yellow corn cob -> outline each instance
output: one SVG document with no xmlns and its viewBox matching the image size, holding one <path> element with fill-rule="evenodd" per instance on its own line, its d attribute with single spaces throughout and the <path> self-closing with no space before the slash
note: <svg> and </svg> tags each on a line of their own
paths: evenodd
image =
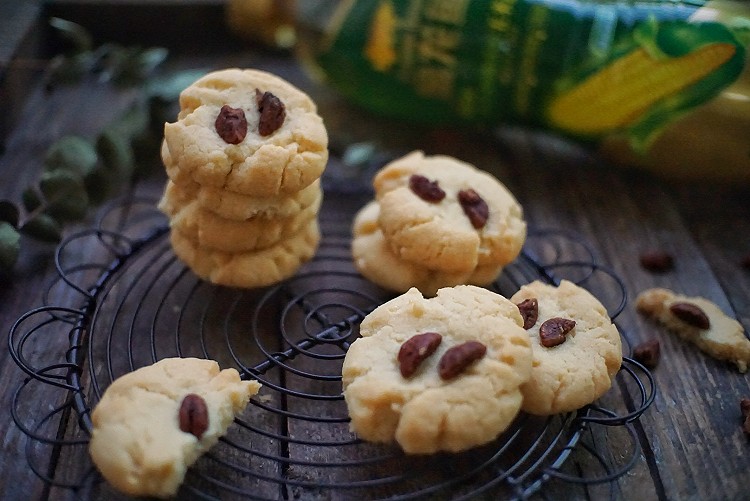
<svg viewBox="0 0 750 501">
<path fill-rule="evenodd" d="M 626 126 L 635 122 L 655 103 L 698 81 L 723 64 L 733 56 L 736 49 L 731 43 L 713 43 L 681 57 L 665 59 L 654 59 L 644 50 L 640 48 L 615 61 L 556 99 L 549 108 L 548 116 L 554 125 L 568 131 L 580 134 L 591 135 L 599 134 Z"/>
</svg>

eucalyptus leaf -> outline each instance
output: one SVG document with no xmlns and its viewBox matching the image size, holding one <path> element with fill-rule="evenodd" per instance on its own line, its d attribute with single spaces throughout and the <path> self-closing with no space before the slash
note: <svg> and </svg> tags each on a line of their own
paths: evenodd
<svg viewBox="0 0 750 501">
<path fill-rule="evenodd" d="M 112 81 L 116 84 L 124 86 L 133 85 L 143 83 L 146 79 L 167 57 L 168 52 L 165 48 L 155 47 L 146 49 L 142 49 L 135 47 L 125 47 L 116 53 L 113 52 L 109 66 L 112 77 Z"/>
<path fill-rule="evenodd" d="M 206 74 L 209 69 L 193 69 L 184 71 L 172 72 L 166 75 L 149 79 L 145 88 L 145 93 L 150 97 L 156 97 L 166 102 L 177 102 L 180 92 L 198 79 Z"/>
<path fill-rule="evenodd" d="M 108 125 L 105 129 L 119 135 L 128 140 L 139 137 L 148 130 L 149 122 L 149 113 L 144 105 L 135 105 L 130 108 Z"/>
<path fill-rule="evenodd" d="M 46 212 L 53 217 L 62 220 L 78 220 L 84 217 L 88 208 L 89 200 L 82 178 L 71 171 L 59 169 L 54 171 L 44 172 L 40 180 L 40 188 L 47 202 Z"/>
<path fill-rule="evenodd" d="M 60 222 L 48 214 L 41 213 L 36 215 L 27 221 L 20 230 L 24 234 L 41 241 L 53 243 L 57 243 L 61 240 L 62 234 L 62 226 Z"/>
<path fill-rule="evenodd" d="M 10 200 L 0 200 L 0 222 L 6 222 L 10 224 L 14 227 L 17 227 L 19 222 L 20 212 L 18 206 Z"/>
<path fill-rule="evenodd" d="M 79 136 L 69 135 L 61 138 L 51 145 L 46 154 L 44 162 L 47 170 L 65 169 L 77 173 L 81 176 L 85 176 L 94 169 L 98 161 L 98 155 L 96 149 L 92 143 L 85 138 Z"/>
<path fill-rule="evenodd" d="M 68 85 L 80 82 L 86 74 L 90 71 L 93 61 L 90 52 L 81 52 L 68 57 L 59 55 L 54 57 L 50 63 L 47 77 L 49 86 L 54 86 L 59 84 Z"/>
<path fill-rule="evenodd" d="M 0 271 L 7 273 L 11 271 L 17 262 L 20 251 L 20 234 L 13 226 L 6 222 L 0 222 Z"/>
<path fill-rule="evenodd" d="M 110 177 L 110 181 L 116 185 L 128 182 L 132 176 L 135 162 L 133 149 L 129 140 L 111 129 L 105 129 L 97 138 L 96 146 L 106 170 Z"/>
<path fill-rule="evenodd" d="M 84 27 L 79 24 L 63 19 L 56 17 L 51 17 L 49 21 L 50 25 L 57 30 L 60 35 L 72 45 L 74 52 L 90 51 L 93 47 L 92 36 Z"/>
</svg>

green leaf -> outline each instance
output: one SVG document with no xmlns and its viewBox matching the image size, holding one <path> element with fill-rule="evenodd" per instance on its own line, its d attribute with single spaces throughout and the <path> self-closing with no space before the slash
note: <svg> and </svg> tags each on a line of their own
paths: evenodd
<svg viewBox="0 0 750 501">
<path fill-rule="evenodd" d="M 96 146 L 106 171 L 110 177 L 110 181 L 116 185 L 128 182 L 133 174 L 134 166 L 134 155 L 132 146 L 129 140 L 111 129 L 106 129 L 98 136 Z"/>
<path fill-rule="evenodd" d="M 136 47 L 119 47 L 115 50 L 111 51 L 106 60 L 106 66 L 113 82 L 118 85 L 125 86 L 134 85 L 143 83 L 146 79 L 166 58 L 168 54 L 167 49 L 158 47 L 143 49 Z"/>
<path fill-rule="evenodd" d="M 0 222 L 6 222 L 10 224 L 14 227 L 17 227 L 19 222 L 20 212 L 18 206 L 14 203 L 8 200 L 0 200 Z"/>
<path fill-rule="evenodd" d="M 48 214 L 40 213 L 28 220 L 20 229 L 22 233 L 41 241 L 53 243 L 58 243 L 62 237 L 62 224 Z"/>
<path fill-rule="evenodd" d="M 59 55 L 53 58 L 50 64 L 47 77 L 48 81 L 48 85 L 53 86 L 60 84 L 65 85 L 79 83 L 90 70 L 93 64 L 93 60 L 90 52 L 81 52 L 68 57 Z"/>
<path fill-rule="evenodd" d="M 84 186 L 90 203 L 94 205 L 98 205 L 102 203 L 114 193 L 117 183 L 113 181 L 113 176 L 105 167 L 100 166 L 84 178 Z"/>
<path fill-rule="evenodd" d="M 51 172 L 44 172 L 40 180 L 40 188 L 48 204 L 46 211 L 51 216 L 63 221 L 81 219 L 85 216 L 89 203 L 88 196 L 82 178 L 71 171 L 59 169 Z"/>
<path fill-rule="evenodd" d="M 50 25 L 57 30 L 60 35 L 72 45 L 74 52 L 90 51 L 93 45 L 92 38 L 89 32 L 82 26 L 76 23 L 56 17 L 52 17 L 49 21 Z"/>
<path fill-rule="evenodd" d="M 13 226 L 6 222 L 0 222 L 0 271 L 7 273 L 11 271 L 17 262 L 20 251 L 20 234 Z"/>
<path fill-rule="evenodd" d="M 47 169 L 50 170 L 63 169 L 78 173 L 81 177 L 85 176 L 94 169 L 98 161 L 98 154 L 93 144 L 88 140 L 82 137 L 70 135 L 61 138 L 51 145 L 46 154 L 44 162 Z"/>
<path fill-rule="evenodd" d="M 142 135 L 148 130 L 149 120 L 149 114 L 144 105 L 137 105 L 130 108 L 108 125 L 105 129 L 120 135 L 127 140 L 131 140 Z"/>
<path fill-rule="evenodd" d="M 208 69 L 194 69 L 170 73 L 165 76 L 153 78 L 148 81 L 145 88 L 146 95 L 150 97 L 157 97 L 166 102 L 177 102 L 180 92 L 198 79 L 207 73 Z"/>
</svg>

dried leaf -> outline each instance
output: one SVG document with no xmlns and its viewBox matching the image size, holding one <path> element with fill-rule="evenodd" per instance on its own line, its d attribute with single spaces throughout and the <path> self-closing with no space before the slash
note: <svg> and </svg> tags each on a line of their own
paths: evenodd
<svg viewBox="0 0 750 501">
<path fill-rule="evenodd" d="M 8 200 L 0 200 L 0 222 L 5 222 L 9 223 L 12 227 L 17 227 L 19 222 L 20 212 L 18 206 L 14 203 Z"/>
<path fill-rule="evenodd" d="M 46 212 L 53 217 L 63 221 L 81 219 L 85 216 L 89 203 L 83 179 L 75 173 L 67 170 L 59 169 L 49 172 L 44 172 L 40 180 L 40 189 L 47 202 Z"/>
<path fill-rule="evenodd" d="M 20 230 L 23 233 L 31 237 L 44 242 L 57 243 L 61 240 L 62 234 L 62 226 L 59 221 L 47 214 L 41 213 L 31 218 L 24 224 Z"/>
<path fill-rule="evenodd" d="M 78 173 L 80 176 L 84 177 L 94 169 L 98 161 L 98 155 L 94 146 L 90 141 L 83 137 L 70 135 L 61 138 L 51 145 L 46 154 L 44 162 L 47 170 L 63 169 Z"/>
<path fill-rule="evenodd" d="M 13 268 L 17 262 L 20 251 L 20 235 L 16 229 L 9 223 L 5 222 L 0 222 L 0 272 L 9 273 Z"/>
</svg>

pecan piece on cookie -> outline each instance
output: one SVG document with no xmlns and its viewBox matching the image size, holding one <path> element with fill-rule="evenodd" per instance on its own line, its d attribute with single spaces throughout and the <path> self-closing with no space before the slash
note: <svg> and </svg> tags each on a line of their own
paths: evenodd
<svg viewBox="0 0 750 501">
<path fill-rule="evenodd" d="M 575 327 L 576 323 L 574 320 L 559 317 L 555 317 L 549 319 L 542 323 L 539 331 L 541 344 L 546 347 L 553 347 L 563 343 L 566 339 L 566 335 Z"/>
<path fill-rule="evenodd" d="M 676 317 L 689 325 L 705 330 L 710 328 L 710 321 L 708 317 L 701 308 L 694 304 L 686 302 L 676 302 L 669 307 L 669 309 L 675 317 Z"/>
<path fill-rule="evenodd" d="M 424 360 L 434 353 L 442 341 L 442 337 L 439 333 L 433 332 L 426 332 L 424 333 L 415 335 L 402 344 L 397 357 L 401 374 L 405 378 L 412 376 Z"/>
<path fill-rule="evenodd" d="M 215 121 L 215 128 L 220 137 L 228 144 L 238 144 L 243 141 L 247 133 L 247 122 L 244 111 L 240 108 L 233 108 L 228 105 L 223 105 Z"/>
<path fill-rule="evenodd" d="M 412 191 L 423 200 L 434 203 L 443 200 L 446 195 L 445 191 L 439 186 L 437 181 L 430 181 L 427 177 L 417 174 L 412 174 L 409 179 L 409 186 Z"/>
<path fill-rule="evenodd" d="M 527 330 L 534 326 L 537 322 L 539 313 L 538 306 L 538 300 L 535 298 L 529 298 L 517 304 L 520 313 L 523 319 L 523 328 Z"/>
<path fill-rule="evenodd" d="M 438 369 L 439 376 L 444 380 L 449 380 L 455 378 L 463 372 L 474 362 L 482 358 L 486 354 L 487 348 L 483 343 L 476 341 L 468 341 L 451 348 L 444 353 L 439 362 Z"/>
<path fill-rule="evenodd" d="M 286 117 L 286 112 L 284 104 L 279 98 L 269 91 L 263 92 L 256 88 L 256 100 L 260 114 L 259 125 L 259 134 L 262 136 L 268 136 L 280 128 L 283 124 Z"/>
<path fill-rule="evenodd" d="M 475 229 L 480 229 L 485 226 L 489 217 L 489 207 L 483 198 L 473 189 L 469 189 L 459 191 L 458 196 L 459 203 Z"/>
<path fill-rule="evenodd" d="M 180 430 L 184 432 L 189 433 L 200 439 L 209 426 L 209 418 L 208 409 L 205 401 L 201 396 L 192 393 L 185 396 L 181 403 L 179 411 L 179 422 Z"/>
</svg>

